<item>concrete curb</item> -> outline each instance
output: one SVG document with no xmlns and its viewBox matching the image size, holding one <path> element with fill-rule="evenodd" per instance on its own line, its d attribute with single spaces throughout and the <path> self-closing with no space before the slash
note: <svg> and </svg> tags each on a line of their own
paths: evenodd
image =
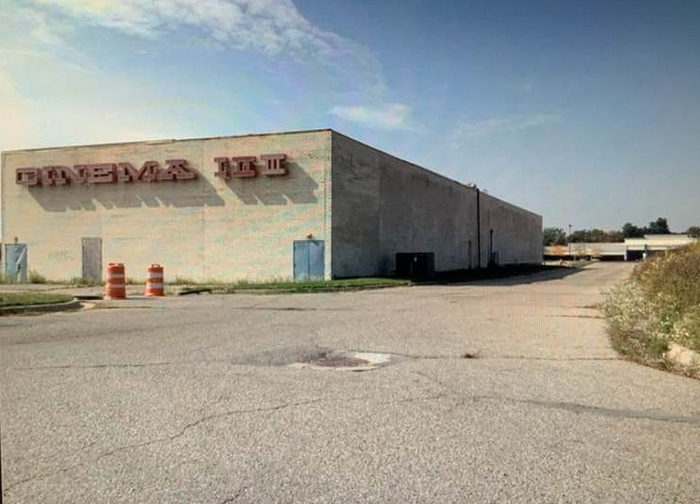
<svg viewBox="0 0 700 504">
<path fill-rule="evenodd" d="M 365 290 L 372 290 L 403 287 L 412 287 L 416 284 L 401 284 L 397 285 L 377 285 L 357 286 L 335 287 L 307 289 L 257 289 L 245 288 L 226 291 L 213 288 L 205 288 L 189 290 L 180 289 L 168 294 L 168 297 L 175 297 L 189 295 L 207 294 L 220 295 L 235 295 L 240 294 L 263 295 L 286 294 L 336 293 Z"/>
<path fill-rule="evenodd" d="M 25 305 L 4 307 L 0 307 L 0 316 L 13 314 L 36 313 L 46 313 L 70 310 L 80 308 L 82 305 L 81 301 L 77 299 L 73 299 L 73 300 L 61 303 L 60 303 Z"/>
<path fill-rule="evenodd" d="M 669 345 L 669 350 L 666 352 L 665 357 L 681 367 L 688 368 L 700 368 L 700 353 L 694 351 L 672 342 Z"/>
<path fill-rule="evenodd" d="M 386 289 L 401 287 L 413 287 L 413 284 L 405 285 L 381 285 L 359 286 L 353 286 L 337 288 L 297 289 L 240 289 L 227 292 L 220 292 L 214 291 L 213 294 L 243 294 L 262 295 L 285 294 L 294 294 L 333 293 Z"/>
</svg>

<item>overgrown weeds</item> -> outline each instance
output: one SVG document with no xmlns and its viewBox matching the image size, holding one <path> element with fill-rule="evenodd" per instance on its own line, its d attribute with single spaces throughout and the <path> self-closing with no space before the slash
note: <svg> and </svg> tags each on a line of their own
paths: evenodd
<svg viewBox="0 0 700 504">
<path fill-rule="evenodd" d="M 16 283 L 16 279 L 14 277 L 10 276 L 0 273 L 0 284 L 12 284 Z"/>
<path fill-rule="evenodd" d="M 649 259 L 636 267 L 630 279 L 607 294 L 603 307 L 608 323 L 613 346 L 624 355 L 649 365 L 662 368 L 674 367 L 673 363 L 668 361 L 665 355 L 671 344 L 676 343 L 700 353 L 700 242 Z M 688 374 L 700 377 L 700 362 L 697 366 L 682 370 Z"/>
<path fill-rule="evenodd" d="M 35 270 L 29 270 L 28 275 L 28 279 L 29 283 L 34 284 L 42 284 L 47 283 L 47 281 L 46 277 L 42 275 L 38 272 Z"/>
</svg>

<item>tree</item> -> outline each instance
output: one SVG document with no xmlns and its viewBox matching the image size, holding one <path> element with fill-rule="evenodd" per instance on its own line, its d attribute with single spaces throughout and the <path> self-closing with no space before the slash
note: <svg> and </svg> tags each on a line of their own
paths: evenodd
<svg viewBox="0 0 700 504">
<path fill-rule="evenodd" d="M 624 241 L 623 234 L 619 231 L 606 231 L 604 237 L 603 242 L 622 242 Z"/>
<path fill-rule="evenodd" d="M 586 242 L 587 240 L 587 231 L 585 230 L 574 230 L 568 237 L 568 241 L 572 243 L 579 243 Z"/>
<path fill-rule="evenodd" d="M 639 238 L 643 237 L 645 230 L 634 225 L 628 222 L 623 225 L 622 230 L 622 234 L 623 238 Z"/>
<path fill-rule="evenodd" d="M 668 225 L 667 219 L 659 217 L 656 221 L 650 222 L 646 230 L 647 234 L 670 234 L 671 232 Z"/>
<path fill-rule="evenodd" d="M 599 243 L 613 241 L 613 242 L 622 241 L 621 234 L 616 231 L 604 231 L 597 228 L 592 229 L 576 230 L 568 237 L 569 242 L 574 243 L 581 243 L 585 242 L 590 243 Z"/>
<path fill-rule="evenodd" d="M 696 238 L 700 238 L 700 226 L 691 226 L 687 229 L 686 233 L 691 237 Z"/>
<path fill-rule="evenodd" d="M 546 246 L 558 245 L 562 245 L 566 244 L 566 236 L 562 228 L 555 228 L 549 227 L 543 229 L 543 245 Z"/>
<path fill-rule="evenodd" d="M 594 228 L 586 232 L 586 242 L 596 243 L 605 242 L 605 232 L 600 229 Z"/>
</svg>

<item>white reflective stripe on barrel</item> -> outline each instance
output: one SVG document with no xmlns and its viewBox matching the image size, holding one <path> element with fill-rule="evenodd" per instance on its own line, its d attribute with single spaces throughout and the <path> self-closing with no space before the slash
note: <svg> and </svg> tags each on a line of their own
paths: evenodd
<svg viewBox="0 0 700 504">
<path fill-rule="evenodd" d="M 110 283 L 106 286 L 108 290 L 109 289 L 121 289 L 125 288 L 125 284 L 118 284 Z"/>
<path fill-rule="evenodd" d="M 125 274 L 113 273 L 108 273 L 108 279 L 116 278 L 119 279 L 125 278 Z"/>
<path fill-rule="evenodd" d="M 164 284 L 162 283 L 149 283 L 147 286 L 147 288 L 152 289 L 162 289 Z"/>
</svg>

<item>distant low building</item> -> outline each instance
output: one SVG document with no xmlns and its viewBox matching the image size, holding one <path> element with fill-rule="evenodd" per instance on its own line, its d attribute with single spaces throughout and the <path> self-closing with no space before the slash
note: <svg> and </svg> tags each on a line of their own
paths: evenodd
<svg viewBox="0 0 700 504">
<path fill-rule="evenodd" d="M 658 253 L 690 244 L 699 240 L 686 234 L 649 234 L 641 238 L 627 238 L 624 242 L 582 243 L 573 243 L 566 245 L 544 247 L 544 259 L 583 258 L 606 260 L 639 260 Z"/>
</svg>

